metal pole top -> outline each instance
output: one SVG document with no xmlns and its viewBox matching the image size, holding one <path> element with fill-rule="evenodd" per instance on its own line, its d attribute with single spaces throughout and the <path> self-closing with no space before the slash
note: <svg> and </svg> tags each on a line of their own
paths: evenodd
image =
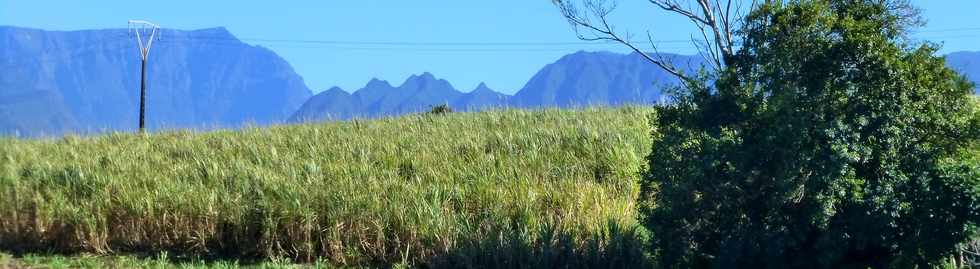
<svg viewBox="0 0 980 269">
<path fill-rule="evenodd" d="M 129 20 L 128 22 L 131 33 L 135 30 L 137 41 L 139 46 L 141 58 L 144 60 L 146 60 L 154 38 L 159 38 L 158 33 L 160 27 L 157 25 L 148 21 L 142 20 Z M 149 32 L 145 44 L 142 35 L 148 34 L 144 32 Z"/>
</svg>

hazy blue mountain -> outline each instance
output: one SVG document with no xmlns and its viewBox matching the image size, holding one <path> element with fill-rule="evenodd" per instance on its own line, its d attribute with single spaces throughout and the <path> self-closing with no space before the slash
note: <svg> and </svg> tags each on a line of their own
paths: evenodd
<svg viewBox="0 0 980 269">
<path fill-rule="evenodd" d="M 336 120 L 343 120 L 352 118 L 360 114 L 360 103 L 358 99 L 347 92 L 338 87 L 334 87 L 312 97 L 305 103 L 299 109 L 290 119 L 291 122 L 323 121 Z"/>
<path fill-rule="evenodd" d="M 355 97 L 359 104 L 371 104 L 375 103 L 386 95 L 398 90 L 387 81 L 374 78 L 369 81 L 364 88 L 355 91 Z"/>
<path fill-rule="evenodd" d="M 413 75 L 400 85 L 396 87 L 386 81 L 374 79 L 368 82 L 366 86 L 350 94 L 336 87 L 318 94 L 313 97 L 307 102 L 291 117 L 291 121 L 296 122 L 331 120 L 340 120 L 358 117 L 363 118 L 372 118 L 398 115 L 428 111 L 433 106 L 447 104 L 456 109 L 472 108 L 476 109 L 494 106 L 502 106 L 506 100 L 508 96 L 489 89 L 485 84 L 481 84 L 477 89 L 468 93 L 461 92 L 453 87 L 448 81 L 436 78 L 433 74 L 425 72 L 419 75 Z"/>
<path fill-rule="evenodd" d="M 413 76 L 400 86 L 394 87 L 385 81 L 373 79 L 363 88 L 353 93 L 354 100 L 349 102 L 362 107 L 352 116 L 371 117 L 396 115 L 424 111 L 433 105 L 448 104 L 455 109 L 465 111 L 507 106 L 526 107 L 540 107 L 555 106 L 564 107 L 584 105 L 619 105 L 628 103 L 647 104 L 655 103 L 661 99 L 661 88 L 677 83 L 676 79 L 636 54 L 629 55 L 606 52 L 578 52 L 564 57 L 540 70 L 522 89 L 512 96 L 493 91 L 484 84 L 467 93 L 462 93 L 451 86 L 449 82 L 439 79 L 428 73 Z M 348 106 L 340 104 L 333 108 L 328 104 L 347 102 L 348 97 L 335 93 L 324 92 L 313 98 L 296 113 L 292 119 L 298 121 L 348 118 Z M 699 57 L 663 54 L 665 58 L 686 70 L 695 70 L 702 62 Z"/>
<path fill-rule="evenodd" d="M 50 31 L 0 26 L 0 71 L 0 121 L 0 134 L 32 135 L 99 132 L 105 130 L 131 130 L 137 128 L 138 118 L 140 61 L 135 42 L 126 29 L 71 31 Z M 312 94 L 287 62 L 268 49 L 242 43 L 223 27 L 192 31 L 162 30 L 162 39 L 155 41 L 149 56 L 148 73 L 147 124 L 150 129 L 235 127 L 250 123 L 265 124 L 285 121 Z"/>
<path fill-rule="evenodd" d="M 661 90 L 670 85 L 676 85 L 677 79 L 658 67 L 650 63 L 639 54 L 620 54 L 608 52 L 578 52 L 563 57 L 554 63 L 547 65 L 531 78 L 529 82 L 512 98 L 511 104 L 520 107 L 556 106 L 563 107 L 590 105 L 619 105 L 628 103 L 649 104 L 659 102 L 661 95 Z M 690 72 L 700 67 L 702 62 L 701 57 L 666 54 L 662 54 L 663 58 L 671 62 L 677 67 Z"/>
<path fill-rule="evenodd" d="M 956 70 L 964 74 L 969 79 L 979 85 L 980 85 L 980 52 L 955 52 L 947 55 L 947 65 Z M 975 91 L 975 93 L 980 94 L 980 86 Z"/>
<path fill-rule="evenodd" d="M 363 93 L 359 91 L 354 93 L 358 98 L 363 106 L 362 115 L 370 117 L 392 116 L 429 110 L 431 106 L 449 103 L 464 94 L 457 90 L 447 81 L 435 78 L 432 74 L 426 72 L 420 75 L 413 75 L 397 88 L 388 88 L 380 87 L 375 90 Z M 377 92 L 383 93 L 379 98 L 375 97 Z"/>
<path fill-rule="evenodd" d="M 485 109 L 506 107 L 511 96 L 497 92 L 489 88 L 485 83 L 481 83 L 473 90 L 467 93 L 450 103 L 450 107 L 462 111 L 477 111 Z"/>
</svg>

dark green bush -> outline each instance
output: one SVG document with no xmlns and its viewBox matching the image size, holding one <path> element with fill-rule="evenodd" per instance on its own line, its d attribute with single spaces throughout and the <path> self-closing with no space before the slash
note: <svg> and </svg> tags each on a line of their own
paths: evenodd
<svg viewBox="0 0 980 269">
<path fill-rule="evenodd" d="M 690 84 L 677 92 L 675 103 L 658 108 L 654 126 L 659 126 L 640 198 L 645 223 L 655 235 L 653 245 L 662 265 L 672 268 L 925 268 L 952 254 L 956 246 L 970 238 L 980 210 L 980 168 L 957 157 L 966 148 L 976 146 L 977 134 L 970 131 L 971 86 L 963 77 L 946 67 L 935 45 L 909 43 L 906 35 L 916 23 L 916 11 L 901 1 L 841 0 L 771 1 L 758 7 L 747 17 L 740 33 L 741 46 L 727 67 L 712 76 L 712 83 Z"/>
<path fill-rule="evenodd" d="M 431 107 L 430 111 L 427 113 L 434 115 L 442 115 L 446 114 L 451 113 L 453 112 L 452 108 L 447 104 L 442 104 L 440 105 L 436 105 Z"/>
</svg>

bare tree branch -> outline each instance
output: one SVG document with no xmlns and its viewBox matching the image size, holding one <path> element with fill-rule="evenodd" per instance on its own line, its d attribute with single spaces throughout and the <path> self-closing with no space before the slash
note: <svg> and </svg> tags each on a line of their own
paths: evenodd
<svg viewBox="0 0 980 269">
<path fill-rule="evenodd" d="M 701 33 L 701 40 L 692 40 L 700 55 L 706 59 L 717 70 L 727 65 L 734 53 L 733 31 L 737 27 L 742 14 L 741 2 L 746 0 L 735 0 L 733 13 L 733 0 L 646 0 L 666 13 L 678 15 L 687 18 Z M 661 56 L 651 34 L 647 30 L 647 36 L 653 50 L 653 55 L 637 47 L 632 41 L 628 33 L 623 37 L 609 20 L 609 16 L 615 9 L 617 5 L 616 0 L 552 0 L 575 31 L 580 39 L 588 41 L 606 41 L 618 43 L 624 45 L 667 72 L 687 83 L 695 82 L 692 78 L 685 75 L 681 72 L 668 60 Z M 582 6 L 589 10 L 585 12 L 577 8 Z M 756 6 L 756 0 L 752 0 L 752 7 Z"/>
<path fill-rule="evenodd" d="M 562 14 L 568 21 L 576 32 L 579 39 L 589 41 L 612 41 L 626 46 L 643 57 L 643 58 L 652 63 L 688 84 L 696 82 L 693 78 L 687 76 L 677 69 L 670 63 L 659 57 L 653 56 L 638 47 L 628 38 L 624 38 L 619 35 L 610 24 L 607 17 L 614 9 L 616 5 L 608 6 L 605 5 L 605 1 L 599 0 L 589 0 L 585 1 L 585 5 L 589 10 L 589 14 L 584 13 L 577 9 L 576 6 L 567 1 L 555 0 L 554 2 L 559 8 Z M 583 28 L 588 31 L 588 36 L 580 30 Z M 654 53 L 659 55 L 654 45 Z M 598 23 L 593 23 L 592 20 L 598 20 Z"/>
</svg>

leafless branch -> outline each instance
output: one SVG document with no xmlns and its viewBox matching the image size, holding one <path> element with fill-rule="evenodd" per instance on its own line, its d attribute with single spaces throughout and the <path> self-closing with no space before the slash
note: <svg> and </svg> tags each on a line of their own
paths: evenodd
<svg viewBox="0 0 980 269">
<path fill-rule="evenodd" d="M 700 32 L 701 40 L 692 40 L 700 55 L 706 59 L 716 70 L 726 66 L 734 53 L 734 47 L 733 32 L 737 27 L 742 14 L 742 0 L 648 0 L 646 1 L 669 14 L 679 15 L 688 19 Z M 671 74 L 689 83 L 694 81 L 675 68 L 672 63 L 660 55 L 651 34 L 647 31 L 648 39 L 653 49 L 653 55 L 638 48 L 626 34 L 625 38 L 615 28 L 609 20 L 609 16 L 615 9 L 617 5 L 616 0 L 552 0 L 573 28 L 580 39 L 590 41 L 608 41 L 622 44 Z M 578 10 L 579 6 L 585 7 L 587 11 Z M 756 0 L 752 0 L 752 8 L 756 6 Z"/>
<path fill-rule="evenodd" d="M 629 38 L 625 38 L 615 31 L 614 27 L 609 22 L 608 17 L 616 7 L 615 3 L 607 6 L 604 0 L 588 0 L 584 1 L 584 6 L 588 9 L 587 13 L 578 10 L 577 6 L 568 1 L 555 0 L 554 2 L 564 16 L 575 31 L 579 39 L 589 41 L 609 41 L 619 43 L 626 46 L 649 61 L 676 77 L 687 83 L 695 83 L 694 79 L 685 75 L 670 63 L 659 56 L 654 56 L 635 45 Z M 655 54 L 659 55 L 654 45 L 653 49 Z M 594 23 L 595 20 L 599 21 Z"/>
</svg>

